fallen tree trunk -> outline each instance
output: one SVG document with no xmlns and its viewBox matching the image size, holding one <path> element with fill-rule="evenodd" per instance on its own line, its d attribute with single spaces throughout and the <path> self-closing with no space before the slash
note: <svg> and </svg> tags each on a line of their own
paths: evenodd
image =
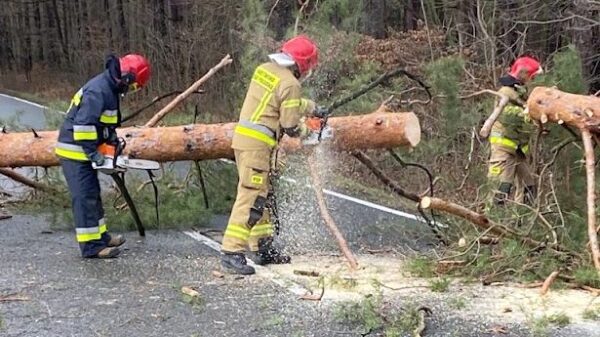
<svg viewBox="0 0 600 337">
<path fill-rule="evenodd" d="M 530 117 L 544 124 L 550 121 L 560 124 L 565 124 L 576 127 L 579 129 L 588 129 L 594 133 L 600 131 L 600 97 L 572 94 L 563 92 L 555 88 L 541 87 L 537 87 L 531 93 L 527 101 L 527 107 Z"/>
<path fill-rule="evenodd" d="M 134 158 L 147 159 L 162 162 L 168 161 L 199 160 L 225 158 L 233 158 L 233 151 L 230 147 L 235 123 L 224 124 L 198 124 L 159 128 L 131 127 L 118 130 L 118 134 L 128 142 L 124 152 Z M 329 125 L 333 128 L 335 136 L 331 146 L 335 149 L 341 151 L 372 148 L 390 148 L 402 146 L 415 147 L 420 141 L 420 124 L 414 113 L 373 113 L 366 115 L 330 118 Z M 55 166 L 59 164 L 54 152 L 57 135 L 56 131 L 39 132 L 36 138 L 31 132 L 0 134 L 0 167 L 40 166 L 44 167 Z M 289 152 L 303 148 L 298 139 L 284 138 L 282 145 L 285 150 Z"/>
</svg>

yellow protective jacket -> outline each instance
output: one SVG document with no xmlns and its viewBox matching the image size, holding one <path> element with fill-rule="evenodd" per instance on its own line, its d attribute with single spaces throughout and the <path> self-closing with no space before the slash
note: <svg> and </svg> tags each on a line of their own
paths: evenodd
<svg viewBox="0 0 600 337">
<path fill-rule="evenodd" d="M 253 75 L 242 107 L 238 124 L 236 125 L 232 141 L 232 148 L 239 150 L 257 150 L 274 147 L 282 132 L 294 137 L 299 136 L 301 131 L 300 118 L 310 115 L 315 108 L 315 102 L 301 97 L 301 85 L 290 69 L 272 62 L 268 62 L 257 67 Z"/>
<path fill-rule="evenodd" d="M 535 125 L 531 121 L 530 117 L 524 113 L 524 108 L 518 102 L 526 101 L 527 97 L 527 93 L 524 87 L 520 90 L 511 86 L 503 86 L 497 91 L 507 96 L 510 100 L 503 110 L 498 119 L 494 124 L 490 136 L 490 143 L 500 146 L 513 154 L 519 148 L 523 153 L 527 153 L 529 140 L 532 133 L 535 129 Z"/>
</svg>

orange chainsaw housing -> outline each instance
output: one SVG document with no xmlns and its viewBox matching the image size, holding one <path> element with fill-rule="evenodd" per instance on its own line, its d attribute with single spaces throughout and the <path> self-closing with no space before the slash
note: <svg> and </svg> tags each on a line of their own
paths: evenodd
<svg viewBox="0 0 600 337">
<path fill-rule="evenodd" d="M 116 146 L 105 143 L 102 143 L 104 144 L 99 145 L 97 149 L 99 153 L 103 154 L 104 156 L 108 156 L 115 157 L 116 147 Z"/>
<path fill-rule="evenodd" d="M 305 120 L 305 123 L 308 128 L 309 129 L 313 131 L 320 131 L 321 127 L 322 119 L 317 117 L 310 117 Z"/>
</svg>

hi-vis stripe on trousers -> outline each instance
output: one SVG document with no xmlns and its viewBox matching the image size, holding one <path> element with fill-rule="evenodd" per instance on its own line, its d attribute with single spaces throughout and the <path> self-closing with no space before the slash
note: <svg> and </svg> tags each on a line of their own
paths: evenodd
<svg viewBox="0 0 600 337">
<path fill-rule="evenodd" d="M 239 150 L 235 150 L 235 158 L 239 176 L 239 180 L 236 199 L 232 209 L 227 228 L 224 234 L 222 249 L 226 252 L 243 252 L 248 248 L 252 251 L 258 251 L 258 239 L 270 237 L 273 235 L 273 227 L 270 221 L 270 217 L 269 210 L 265 207 L 255 225 L 250 226 L 249 222 L 251 215 L 251 209 L 257 205 L 257 200 L 266 199 L 269 189 L 269 182 L 268 175 L 270 167 L 270 149 L 266 149 L 257 151 Z"/>
<path fill-rule="evenodd" d="M 71 196 L 73 213 L 76 230 L 76 239 L 79 243 L 82 256 L 87 257 L 95 256 L 100 250 L 106 247 L 110 237 L 107 232 L 107 227 L 104 221 L 104 215 L 100 193 L 100 187 L 97 175 L 97 171 L 93 169 L 90 162 L 84 162 L 66 159 L 61 159 L 60 161 L 63 171 Z"/>
</svg>

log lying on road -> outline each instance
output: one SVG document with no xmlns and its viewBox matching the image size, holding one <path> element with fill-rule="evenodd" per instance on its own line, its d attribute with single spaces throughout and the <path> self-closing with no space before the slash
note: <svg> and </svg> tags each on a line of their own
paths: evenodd
<svg viewBox="0 0 600 337">
<path fill-rule="evenodd" d="M 534 119 L 539 121 L 544 124 L 548 122 L 554 122 L 560 124 L 566 124 L 581 129 L 589 129 L 592 133 L 600 132 L 600 97 L 572 94 L 563 92 L 555 88 L 541 87 L 537 87 L 531 93 L 527 101 L 528 114 Z"/>
<path fill-rule="evenodd" d="M 217 159 L 221 158 L 233 158 L 233 152 L 230 146 L 235 122 L 224 124 L 199 124 L 158 128 L 131 127 L 118 130 L 119 136 L 124 137 L 127 142 L 125 153 L 134 158 L 147 159 L 162 162 L 171 161 Z M 402 146 L 415 147 L 420 141 L 420 124 L 414 113 L 378 113 L 356 116 L 329 118 L 329 124 L 334 130 L 333 147 L 339 151 L 374 148 L 390 148 Z M 59 165 L 58 159 L 53 152 L 57 137 L 57 131 L 37 132 L 38 138 L 31 132 L 0 134 L 0 167 L 40 166 L 45 167 Z M 293 151 L 301 148 L 300 140 L 287 138 L 283 139 L 283 148 L 287 151 Z"/>
</svg>

